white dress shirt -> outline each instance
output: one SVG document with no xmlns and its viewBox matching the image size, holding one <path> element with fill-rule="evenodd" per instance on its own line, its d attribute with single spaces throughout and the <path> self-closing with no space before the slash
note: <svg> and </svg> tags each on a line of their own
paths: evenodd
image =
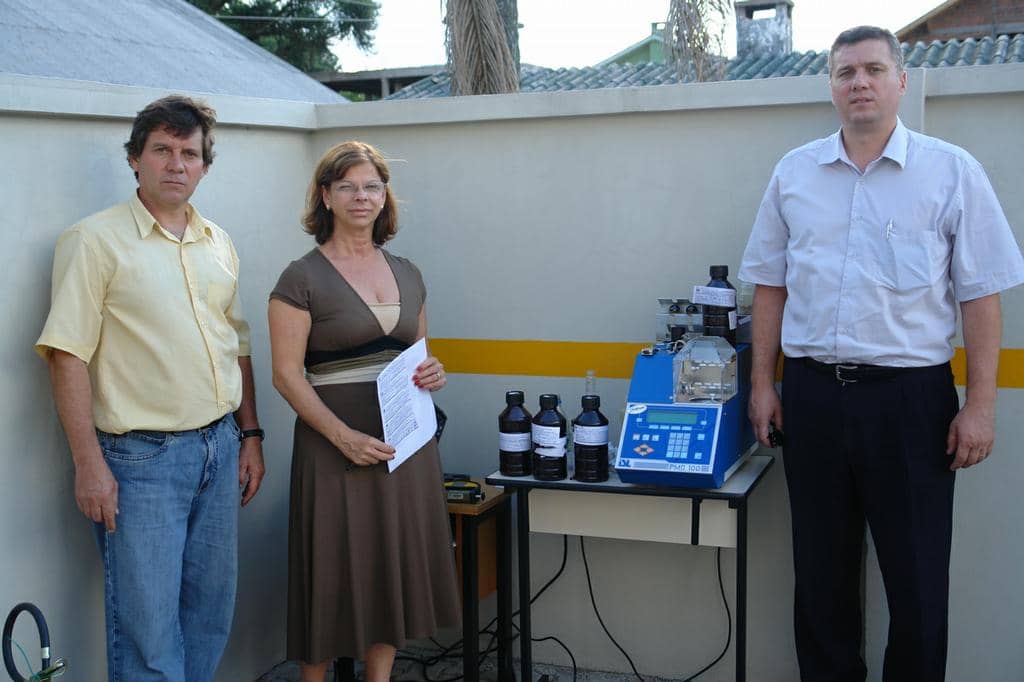
<svg viewBox="0 0 1024 682">
<path fill-rule="evenodd" d="M 753 283 L 788 288 L 782 327 L 782 351 L 789 357 L 808 356 L 820 361 L 904 367 L 938 365 L 952 358 L 956 321 L 956 303 L 990 295 L 1024 282 L 1024 259 L 982 166 L 969 153 L 949 143 L 911 131 L 899 121 L 883 152 L 862 174 L 846 153 L 839 132 L 791 151 L 778 163 L 763 198 L 743 258 L 739 278 Z"/>
</svg>

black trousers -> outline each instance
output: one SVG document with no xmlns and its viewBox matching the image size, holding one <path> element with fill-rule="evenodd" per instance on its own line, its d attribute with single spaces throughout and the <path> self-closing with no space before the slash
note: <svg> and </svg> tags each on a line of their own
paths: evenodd
<svg viewBox="0 0 1024 682">
<path fill-rule="evenodd" d="M 890 621 L 883 674 L 885 682 L 944 682 L 947 644 L 949 563 L 955 474 L 948 469 L 953 458 L 945 454 L 948 426 L 960 407 L 949 364 L 920 368 L 879 379 L 845 383 L 798 358 L 785 359 L 782 401 L 785 431 L 784 462 L 791 506 L 795 576 L 795 637 L 803 682 L 863 682 L 867 672 L 861 655 L 863 622 L 860 606 L 861 567 L 865 521 L 873 536 L 888 601 Z"/>
</svg>

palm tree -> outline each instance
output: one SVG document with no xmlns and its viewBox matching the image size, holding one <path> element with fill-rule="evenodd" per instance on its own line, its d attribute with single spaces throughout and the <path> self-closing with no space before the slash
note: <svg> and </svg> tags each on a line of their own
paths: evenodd
<svg viewBox="0 0 1024 682">
<path fill-rule="evenodd" d="M 518 60 L 518 32 L 516 0 L 446 0 L 446 45 L 452 95 L 494 94 L 516 92 L 519 87 Z"/>
<path fill-rule="evenodd" d="M 699 82 L 724 79 L 727 62 L 724 53 L 725 28 L 731 9 L 730 0 L 671 0 L 669 13 L 665 28 L 665 38 L 669 48 L 670 58 L 675 64 L 680 79 Z"/>
</svg>

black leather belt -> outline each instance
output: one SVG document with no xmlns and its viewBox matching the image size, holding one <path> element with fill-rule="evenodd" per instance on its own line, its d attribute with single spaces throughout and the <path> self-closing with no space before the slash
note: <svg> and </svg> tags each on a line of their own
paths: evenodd
<svg viewBox="0 0 1024 682">
<path fill-rule="evenodd" d="M 930 369 L 925 367 L 890 367 L 873 365 L 840 363 L 834 364 L 824 363 L 809 357 L 799 358 L 805 366 L 821 373 L 833 376 L 836 380 L 842 383 L 868 382 L 889 379 L 901 374 L 920 369 Z"/>
</svg>

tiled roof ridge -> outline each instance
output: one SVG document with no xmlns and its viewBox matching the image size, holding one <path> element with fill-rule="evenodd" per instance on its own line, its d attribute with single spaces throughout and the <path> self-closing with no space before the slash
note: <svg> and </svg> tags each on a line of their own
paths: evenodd
<svg viewBox="0 0 1024 682">
<path fill-rule="evenodd" d="M 529 92 L 647 86 L 686 82 L 689 78 L 681 78 L 673 65 L 643 62 L 574 67 L 549 68 L 523 64 L 520 80 L 520 91 Z M 905 63 L 908 68 L 931 68 L 1016 63 L 1024 63 L 1024 33 L 957 40 L 902 43 Z M 827 72 L 828 50 L 795 51 L 783 56 L 739 57 L 729 60 L 723 80 L 742 80 L 823 74 Z M 450 80 L 443 70 L 392 94 L 388 99 L 409 99 L 450 95 Z"/>
</svg>

